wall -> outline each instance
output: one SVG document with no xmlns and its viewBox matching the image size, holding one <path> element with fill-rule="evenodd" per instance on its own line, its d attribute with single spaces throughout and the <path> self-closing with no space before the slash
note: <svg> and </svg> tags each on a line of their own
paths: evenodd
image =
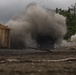
<svg viewBox="0 0 76 75">
<path fill-rule="evenodd" d="M 10 30 L 8 29 L 0 29 L 0 48 L 10 48 Z"/>
</svg>

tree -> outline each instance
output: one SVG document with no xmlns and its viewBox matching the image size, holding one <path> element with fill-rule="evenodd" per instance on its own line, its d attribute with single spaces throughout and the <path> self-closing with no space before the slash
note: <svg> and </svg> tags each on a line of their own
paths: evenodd
<svg viewBox="0 0 76 75">
<path fill-rule="evenodd" d="M 76 34 L 76 8 L 75 7 L 76 3 L 73 7 L 73 4 L 72 6 L 67 9 L 69 10 L 64 10 L 56 8 L 56 13 L 58 13 L 66 17 L 66 21 L 67 29 L 67 33 L 64 38 L 67 39 L 71 37 L 72 35 Z"/>
</svg>

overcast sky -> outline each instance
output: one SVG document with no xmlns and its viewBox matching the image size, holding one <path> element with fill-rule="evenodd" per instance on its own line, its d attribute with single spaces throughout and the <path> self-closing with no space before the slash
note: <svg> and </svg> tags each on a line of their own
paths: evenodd
<svg viewBox="0 0 76 75">
<path fill-rule="evenodd" d="M 15 16 L 19 13 L 24 10 L 29 3 L 34 2 L 42 6 L 49 8 L 55 9 L 56 7 L 66 9 L 72 5 L 74 5 L 76 2 L 76 0 L 0 0 L 0 23 L 5 23 L 11 19 L 11 18 Z"/>
</svg>

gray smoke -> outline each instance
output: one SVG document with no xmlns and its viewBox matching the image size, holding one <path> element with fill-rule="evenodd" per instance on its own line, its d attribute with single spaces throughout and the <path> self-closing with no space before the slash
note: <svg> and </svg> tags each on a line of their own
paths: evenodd
<svg viewBox="0 0 76 75">
<path fill-rule="evenodd" d="M 11 29 L 12 27 L 11 34 L 11 48 L 18 48 L 33 47 L 48 48 L 50 48 L 57 44 L 57 45 L 61 43 L 62 40 L 64 35 L 65 35 L 66 31 L 67 31 L 65 23 L 65 17 L 64 17 L 61 15 L 57 14 L 53 11 L 51 9 L 49 10 L 42 7 L 36 4 L 29 4 L 23 14 L 22 14 L 18 17 L 14 19 L 9 21 L 7 24 Z"/>
<path fill-rule="evenodd" d="M 71 41 L 75 43 L 76 43 L 76 34 L 71 36 Z"/>
</svg>

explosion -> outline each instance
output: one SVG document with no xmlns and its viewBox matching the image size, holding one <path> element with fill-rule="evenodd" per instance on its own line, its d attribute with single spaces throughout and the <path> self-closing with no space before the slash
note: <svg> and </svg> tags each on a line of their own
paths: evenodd
<svg viewBox="0 0 76 75">
<path fill-rule="evenodd" d="M 23 14 L 19 15 L 20 16 L 15 19 L 10 20 L 7 24 L 9 27 L 13 29 L 11 32 L 11 48 L 24 48 L 28 47 L 41 48 L 50 48 L 54 47 L 54 45 L 58 44 L 56 45 L 60 44 L 63 38 L 63 37 L 67 31 L 66 26 L 65 20 L 66 18 L 61 15 L 57 14 L 52 10 L 51 9 L 49 10 L 40 6 L 36 4 L 31 4 L 33 3 L 29 4 Z"/>
</svg>

